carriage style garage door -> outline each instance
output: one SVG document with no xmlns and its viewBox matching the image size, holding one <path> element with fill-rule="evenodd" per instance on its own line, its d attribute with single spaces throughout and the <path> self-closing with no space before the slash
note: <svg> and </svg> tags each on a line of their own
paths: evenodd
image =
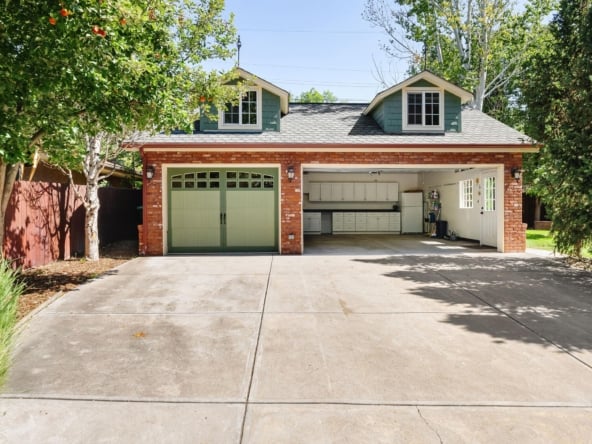
<svg viewBox="0 0 592 444">
<path fill-rule="evenodd" d="M 169 205 L 168 218 L 168 252 L 249 251 L 278 251 L 278 169 L 244 168 L 231 168 L 169 169 L 168 180 Z"/>
</svg>

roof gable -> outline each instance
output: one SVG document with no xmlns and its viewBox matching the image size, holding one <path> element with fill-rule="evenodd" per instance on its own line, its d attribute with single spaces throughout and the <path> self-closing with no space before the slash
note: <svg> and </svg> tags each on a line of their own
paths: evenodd
<svg viewBox="0 0 592 444">
<path fill-rule="evenodd" d="M 249 72 L 242 68 L 238 67 L 237 70 L 239 77 L 274 94 L 280 98 L 280 107 L 282 115 L 288 114 L 289 110 L 289 92 L 283 89 L 278 87 L 271 83 Z"/>
<path fill-rule="evenodd" d="M 460 98 L 462 104 L 472 101 L 473 97 L 472 93 L 451 83 L 444 79 L 428 71 L 422 71 L 422 72 L 409 78 L 404 81 L 389 88 L 377 94 L 368 106 L 364 109 L 363 114 L 367 115 L 373 111 L 384 99 L 405 88 L 415 86 L 425 86 L 426 83 L 434 86 L 439 87 Z"/>
</svg>

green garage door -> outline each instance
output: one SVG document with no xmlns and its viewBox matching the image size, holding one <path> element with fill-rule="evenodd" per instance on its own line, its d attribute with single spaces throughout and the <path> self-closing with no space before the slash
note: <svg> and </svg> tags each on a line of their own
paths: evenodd
<svg viewBox="0 0 592 444">
<path fill-rule="evenodd" d="M 170 252 L 245 251 L 278 251 L 278 245 L 278 186 L 276 169 L 244 168 L 235 168 L 221 169 L 169 169 L 169 219 L 168 242 Z"/>
</svg>

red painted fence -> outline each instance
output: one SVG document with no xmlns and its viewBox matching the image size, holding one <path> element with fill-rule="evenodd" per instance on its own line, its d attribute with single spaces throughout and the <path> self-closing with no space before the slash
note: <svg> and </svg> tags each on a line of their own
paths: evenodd
<svg viewBox="0 0 592 444">
<path fill-rule="evenodd" d="M 4 255 L 17 265 L 26 268 L 43 265 L 59 259 L 66 259 L 82 255 L 84 250 L 84 208 L 69 184 L 19 181 L 15 184 L 6 213 L 5 228 Z M 112 188 L 101 188 L 99 194 L 101 205 L 99 216 L 99 230 L 102 244 L 118 241 L 137 238 L 137 208 L 141 203 L 141 192 L 137 190 Z M 85 186 L 75 185 L 81 192 L 85 193 Z"/>
</svg>

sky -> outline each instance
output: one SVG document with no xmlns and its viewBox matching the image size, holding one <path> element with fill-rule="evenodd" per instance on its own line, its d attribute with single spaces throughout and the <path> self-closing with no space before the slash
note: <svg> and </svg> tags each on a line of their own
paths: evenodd
<svg viewBox="0 0 592 444">
<path fill-rule="evenodd" d="M 366 0 L 301 0 L 297 1 L 267 0 L 226 0 L 226 11 L 235 13 L 235 25 L 241 38 L 240 67 L 290 92 L 291 98 L 314 87 L 318 91 L 330 90 L 340 101 L 368 103 L 383 88 L 377 79 L 375 64 L 386 74 L 392 85 L 405 79 L 406 62 L 393 62 L 380 47 L 380 42 L 386 39 L 386 35 L 361 17 Z M 229 62 L 221 67 L 230 68 L 233 62 Z"/>
</svg>

